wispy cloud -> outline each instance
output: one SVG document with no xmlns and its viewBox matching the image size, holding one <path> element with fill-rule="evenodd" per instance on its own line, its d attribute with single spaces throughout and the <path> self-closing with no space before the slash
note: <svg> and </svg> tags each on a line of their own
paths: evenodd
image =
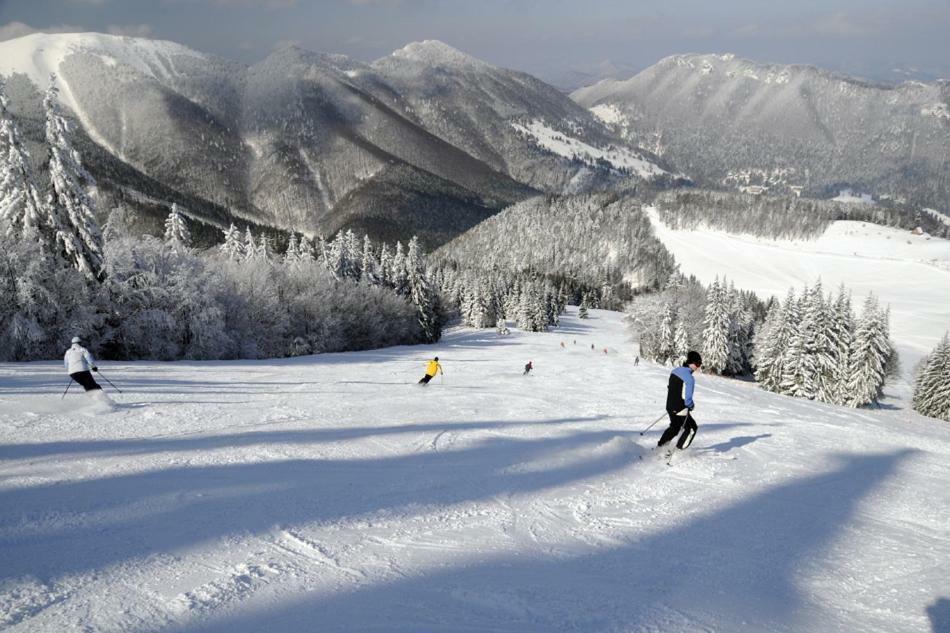
<svg viewBox="0 0 950 633">
<path fill-rule="evenodd" d="M 0 41 L 4 41 L 39 32 L 48 33 L 58 33 L 81 32 L 88 30 L 76 25 L 52 25 L 39 28 L 33 27 L 22 22 L 15 21 L 6 24 L 0 25 Z"/>
<path fill-rule="evenodd" d="M 154 32 L 150 24 L 135 24 L 123 25 L 109 24 L 106 30 L 109 34 L 122 36 L 137 37 L 148 37 Z"/>
</svg>

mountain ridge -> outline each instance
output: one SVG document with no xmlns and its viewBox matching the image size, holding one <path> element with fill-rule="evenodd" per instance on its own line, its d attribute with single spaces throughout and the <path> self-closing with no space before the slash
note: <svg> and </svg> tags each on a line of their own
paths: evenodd
<svg viewBox="0 0 950 633">
<path fill-rule="evenodd" d="M 569 120 L 563 131 L 594 147 L 627 146 L 584 109 L 552 87 L 526 74 L 495 67 L 435 40 L 413 43 L 370 65 L 339 54 L 315 53 L 295 46 L 278 50 L 256 64 L 246 65 L 206 55 L 171 42 L 97 34 L 33 35 L 0 43 L 0 74 L 24 74 L 39 92 L 48 85 L 48 71 L 56 71 L 65 101 L 89 139 L 85 147 L 93 163 L 118 161 L 175 190 L 192 203 L 182 211 L 194 218 L 221 217 L 193 204 L 222 207 L 233 220 L 321 235 L 342 228 L 337 216 L 351 216 L 354 209 L 334 207 L 352 191 L 377 191 L 384 197 L 402 200 L 396 207 L 409 210 L 401 239 L 419 231 L 430 246 L 453 236 L 460 226 L 453 214 L 477 218 L 541 192 L 559 192 L 566 188 L 605 188 L 622 181 L 634 188 L 642 178 L 606 164 L 583 164 L 524 137 L 512 125 L 519 120 L 549 120 L 553 126 Z M 139 186 L 127 180 L 113 182 L 110 174 L 95 174 L 106 193 Z M 13 110 L 39 117 L 39 95 L 35 93 Z M 450 198 L 447 204 L 419 188 L 423 182 Z M 654 158 L 632 146 L 625 150 L 649 163 Z M 364 185 L 379 175 L 381 181 L 372 188 Z M 155 190 L 140 193 L 157 198 Z"/>
</svg>

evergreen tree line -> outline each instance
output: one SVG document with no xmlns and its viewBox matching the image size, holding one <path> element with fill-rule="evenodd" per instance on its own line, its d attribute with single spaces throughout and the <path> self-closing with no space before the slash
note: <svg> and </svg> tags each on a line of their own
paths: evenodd
<svg viewBox="0 0 950 633">
<path fill-rule="evenodd" d="M 949 237 L 950 229 L 931 217 L 893 203 L 869 205 L 860 205 L 804 198 L 764 196 L 706 190 L 679 190 L 663 192 L 656 197 L 655 202 L 659 217 L 665 224 L 676 229 L 694 229 L 703 225 L 733 233 L 741 233 L 776 239 L 806 239 L 819 237 L 833 221 L 842 220 L 861 221 L 910 230 L 920 226 L 933 235 Z"/>
<path fill-rule="evenodd" d="M 649 220 L 636 199 L 609 194 L 586 194 L 569 196 L 541 196 L 521 202 L 486 220 L 436 251 L 432 256 L 433 264 L 442 269 L 451 266 L 482 271 L 499 270 L 510 276 L 544 276 L 559 286 L 564 279 L 587 292 L 596 291 L 598 306 L 609 309 L 621 309 L 624 303 L 638 293 L 662 288 L 676 268 L 675 260 L 654 234 Z M 583 298 L 579 296 L 568 300 L 574 304 Z"/>
<path fill-rule="evenodd" d="M 889 311 L 880 306 L 872 294 L 865 300 L 861 317 L 855 318 L 850 295 L 842 285 L 835 297 L 825 295 L 819 280 L 813 287 L 804 287 L 799 296 L 790 288 L 784 303 L 774 301 L 756 340 L 756 381 L 768 391 L 835 404 L 857 407 L 875 403 L 881 396 L 886 379 L 897 371 L 897 357 L 889 338 Z"/>
<path fill-rule="evenodd" d="M 773 299 L 764 304 L 750 293 L 736 290 L 733 284 L 717 280 L 706 289 L 694 278 L 686 279 L 676 276 L 662 294 L 633 303 L 629 318 L 640 331 L 640 349 L 643 356 L 665 364 L 680 364 L 689 349 L 701 350 L 705 371 L 732 376 L 751 375 L 766 391 L 854 407 L 875 403 L 880 398 L 886 379 L 898 371 L 898 359 L 889 338 L 888 311 L 880 307 L 873 294 L 865 301 L 861 318 L 855 318 L 850 295 L 842 286 L 835 297 L 825 295 L 820 281 L 797 294 L 791 288 L 784 302 Z"/>
<path fill-rule="evenodd" d="M 913 398 L 913 406 L 916 411 L 923 415 L 944 420 L 950 421 L 950 334 L 945 334 L 942 340 L 928 357 L 923 360 L 916 376 Z"/>
<path fill-rule="evenodd" d="M 436 270 L 434 279 L 440 288 L 444 302 L 463 324 L 475 328 L 495 327 L 502 331 L 508 321 L 512 321 L 525 331 L 539 332 L 559 325 L 559 318 L 569 301 L 570 292 L 566 283 L 557 284 L 549 278 L 536 273 L 509 274 L 497 269 L 488 271 L 450 266 Z"/>
<path fill-rule="evenodd" d="M 129 228 L 135 217 L 122 208 L 113 210 L 103 232 L 97 224 L 95 199 L 86 192 L 95 185 L 70 142 L 70 127 L 59 109 L 54 77 L 46 97 L 49 186 L 42 197 L 32 165 L 0 89 L 0 359 L 21 360 L 59 357 L 73 335 L 82 334 L 100 357 L 119 359 L 212 359 L 272 357 L 323 351 L 338 351 L 438 340 L 442 322 L 437 294 L 430 285 L 418 243 L 414 238 L 406 252 L 399 244 L 387 264 L 387 247 L 378 250 L 366 239 L 361 252 L 353 255 L 353 234 L 340 234 L 330 243 L 291 236 L 283 257 L 274 255 L 269 239 L 228 227 L 222 246 L 202 252 L 192 249 L 187 217 L 173 204 L 165 224 L 164 239 L 135 236 Z"/>
<path fill-rule="evenodd" d="M 720 284 L 718 277 L 707 290 L 693 277 L 688 279 L 676 274 L 672 279 L 658 301 L 653 301 L 648 309 L 655 313 L 644 322 L 642 317 L 634 319 L 640 321 L 640 354 L 659 363 L 677 366 L 683 362 L 689 349 L 700 350 L 703 355 L 705 370 L 731 376 L 751 375 L 753 371 L 753 339 L 765 312 L 765 306 L 753 293 L 738 290 L 724 279 Z"/>
</svg>

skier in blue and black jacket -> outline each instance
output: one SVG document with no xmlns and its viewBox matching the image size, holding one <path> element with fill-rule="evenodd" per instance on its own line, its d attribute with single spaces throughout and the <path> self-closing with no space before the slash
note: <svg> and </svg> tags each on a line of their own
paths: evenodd
<svg viewBox="0 0 950 633">
<path fill-rule="evenodd" d="M 662 435 L 657 446 L 662 447 L 683 431 L 677 443 L 676 448 L 685 449 L 691 444 L 698 427 L 691 414 L 694 407 L 693 395 L 695 384 L 693 373 L 702 366 L 702 357 L 697 351 L 689 351 L 682 367 L 678 367 L 671 372 L 668 385 L 668 391 L 666 409 L 670 418 L 670 426 Z"/>
</svg>

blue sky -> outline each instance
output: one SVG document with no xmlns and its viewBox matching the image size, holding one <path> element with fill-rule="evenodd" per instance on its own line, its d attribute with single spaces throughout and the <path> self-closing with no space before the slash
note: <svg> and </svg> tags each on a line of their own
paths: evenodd
<svg viewBox="0 0 950 633">
<path fill-rule="evenodd" d="M 950 4 L 947 0 L 843 0 L 780 2 L 764 0 L 673 0 L 650 2 L 605 0 L 0 0 L 0 40 L 39 30 L 89 30 L 170 39 L 204 51 L 247 62 L 260 60 L 276 48 L 292 43 L 314 50 L 344 53 L 369 62 L 411 41 L 437 38 L 487 61 L 557 81 L 570 71 L 631 74 L 670 54 L 690 52 L 729 52 L 761 61 L 813 64 L 881 79 L 895 66 L 916 67 L 931 74 L 950 76 Z"/>
</svg>

